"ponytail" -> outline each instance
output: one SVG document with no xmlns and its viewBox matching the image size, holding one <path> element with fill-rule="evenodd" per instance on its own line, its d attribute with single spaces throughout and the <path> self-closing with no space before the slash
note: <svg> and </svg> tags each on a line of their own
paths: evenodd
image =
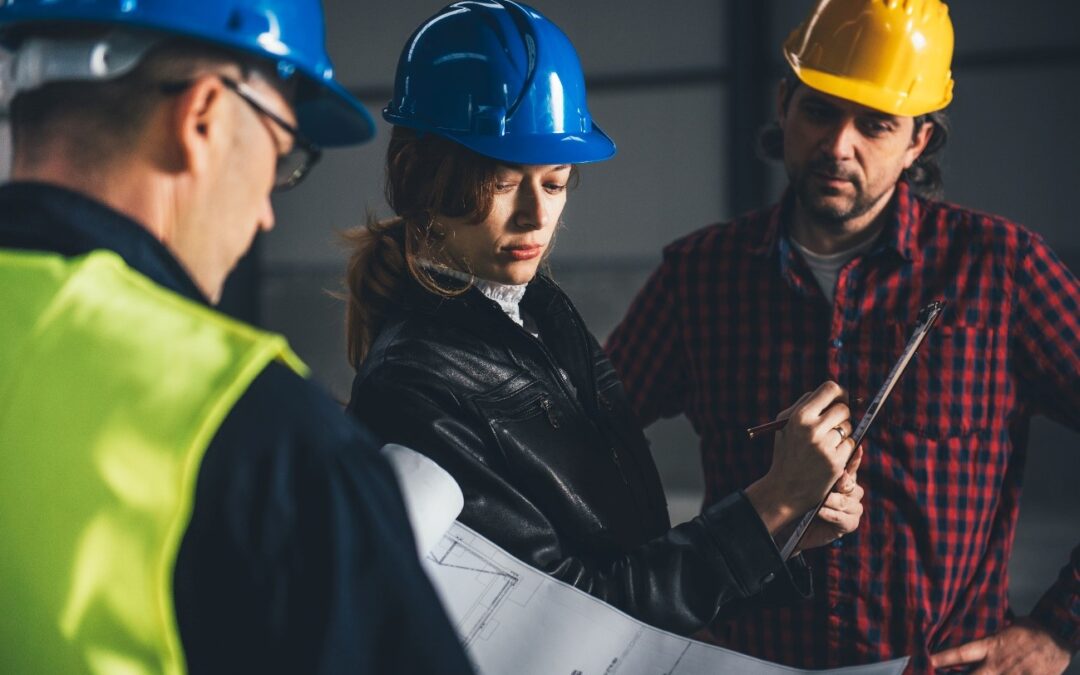
<svg viewBox="0 0 1080 675">
<path fill-rule="evenodd" d="M 366 224 L 345 232 L 344 238 L 351 251 L 347 267 L 345 283 L 348 291 L 346 314 L 347 351 L 350 364 L 357 369 L 366 357 L 389 312 L 400 303 L 403 288 L 410 277 L 429 292 L 448 297 L 460 294 L 469 288 L 444 288 L 421 263 L 424 258 L 435 259 L 440 235 L 433 227 L 439 215 L 480 222 L 491 210 L 496 180 L 496 163 L 446 139 L 430 134 L 423 135 L 403 127 L 395 127 L 387 152 L 385 195 L 396 216 L 385 220 L 369 217 Z"/>
<path fill-rule="evenodd" d="M 348 290 L 346 313 L 346 337 L 349 362 L 355 368 L 359 367 L 377 334 L 388 309 L 393 303 L 411 259 L 415 265 L 415 251 L 410 255 L 406 245 L 406 225 L 401 217 L 378 221 L 370 217 L 366 226 L 351 229 L 344 234 L 346 243 L 352 250 L 346 269 L 346 282 Z"/>
</svg>

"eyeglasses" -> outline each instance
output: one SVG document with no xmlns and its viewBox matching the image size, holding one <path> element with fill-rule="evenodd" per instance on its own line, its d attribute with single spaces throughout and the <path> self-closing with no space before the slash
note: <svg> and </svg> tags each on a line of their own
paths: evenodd
<svg viewBox="0 0 1080 675">
<path fill-rule="evenodd" d="M 302 134 L 299 129 L 287 122 L 260 102 L 256 93 L 246 84 L 220 74 L 215 74 L 226 88 L 233 92 L 253 109 L 257 113 L 268 119 L 291 136 L 293 141 L 291 149 L 287 152 L 278 154 L 275 172 L 274 191 L 282 191 L 290 189 L 300 183 L 321 157 L 322 149 Z M 185 90 L 193 84 L 194 80 L 181 82 L 163 83 L 161 87 L 162 93 L 175 94 Z"/>
</svg>

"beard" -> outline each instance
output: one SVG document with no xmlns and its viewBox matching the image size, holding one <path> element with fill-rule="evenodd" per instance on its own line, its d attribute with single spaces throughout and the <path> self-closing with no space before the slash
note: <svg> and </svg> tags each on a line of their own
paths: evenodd
<svg viewBox="0 0 1080 675">
<path fill-rule="evenodd" d="M 845 222 L 858 218 L 872 209 L 884 194 L 869 194 L 861 176 L 826 158 L 819 158 L 800 168 L 789 170 L 789 176 L 797 197 L 806 214 L 823 226 L 841 227 Z M 853 191 L 849 195 L 839 190 L 819 183 L 815 177 L 818 172 L 847 181 Z"/>
</svg>

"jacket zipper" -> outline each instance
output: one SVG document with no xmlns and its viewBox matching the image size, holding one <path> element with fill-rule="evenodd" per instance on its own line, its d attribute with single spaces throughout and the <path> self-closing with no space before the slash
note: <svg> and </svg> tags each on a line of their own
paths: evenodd
<svg viewBox="0 0 1080 675">
<path fill-rule="evenodd" d="M 585 356 L 588 369 L 588 382 L 594 393 L 594 400 L 607 411 L 611 411 L 611 404 L 597 389 L 594 360 L 583 321 L 574 307 L 570 305 L 570 318 L 576 330 L 582 352 Z M 619 439 L 619 435 L 614 433 L 615 443 L 609 444 L 611 456 L 615 465 L 624 484 L 635 497 L 635 502 L 639 502 L 638 495 L 640 490 L 634 490 L 628 477 L 616 444 Z M 605 432 L 604 427 L 609 424 L 606 416 L 604 420 L 597 419 L 592 422 L 601 436 L 606 442 L 610 432 Z M 641 505 L 635 504 L 640 509 Z"/>
<path fill-rule="evenodd" d="M 587 417 L 586 411 L 581 406 L 574 393 L 571 384 L 567 379 L 563 372 L 557 365 L 550 352 L 541 340 L 531 334 L 522 327 L 515 324 L 517 330 L 533 343 L 540 350 L 550 369 L 555 375 L 566 397 L 571 400 L 573 405 L 575 405 L 578 411 Z M 543 408 L 546 413 L 552 404 L 549 400 L 548 407 Z"/>
<path fill-rule="evenodd" d="M 577 412 L 587 419 L 591 419 L 588 413 L 581 404 L 562 370 L 557 364 L 544 343 L 518 325 L 520 332 L 527 336 L 541 351 L 549 367 L 555 374 L 567 398 L 571 400 Z M 610 445 L 609 450 L 620 477 L 626 486 L 630 487 L 631 483 L 625 471 L 616 446 Z M 541 406 L 553 428 L 558 429 L 559 425 L 558 419 L 554 412 L 554 405 L 551 400 L 546 398 L 541 401 Z M 595 372 L 589 358 L 589 375 L 591 386 L 595 386 Z M 606 435 L 600 427 L 599 422 L 594 419 L 593 423 L 602 438 L 607 441 Z M 590 354 L 587 349 L 585 354 Z"/>
<path fill-rule="evenodd" d="M 583 415 L 584 419 L 591 420 L 602 440 L 606 441 L 607 437 L 598 420 L 592 420 L 574 392 L 570 382 L 542 340 L 530 333 L 522 326 L 512 322 L 517 330 L 537 346 L 560 385 L 566 397 L 571 401 L 577 412 Z M 590 386 L 595 388 L 595 370 L 587 339 L 584 336 L 583 322 L 571 304 L 570 317 L 582 345 L 588 366 L 588 381 Z M 609 448 L 613 462 L 624 484 L 631 489 L 631 483 L 624 469 L 621 458 L 615 445 L 610 445 Z M 553 410 L 553 402 L 545 398 L 541 404 L 550 424 L 557 429 L 558 422 Z M 639 509 L 641 505 L 635 504 Z"/>
<path fill-rule="evenodd" d="M 553 402 L 549 398 L 545 398 L 540 401 L 541 407 L 547 416 L 549 423 L 554 429 L 558 429 L 560 425 L 558 419 L 553 410 Z"/>
</svg>

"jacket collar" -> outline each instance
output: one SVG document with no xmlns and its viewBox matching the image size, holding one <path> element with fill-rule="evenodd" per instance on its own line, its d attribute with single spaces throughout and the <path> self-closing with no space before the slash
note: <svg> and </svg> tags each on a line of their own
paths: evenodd
<svg viewBox="0 0 1080 675">
<path fill-rule="evenodd" d="M 558 365 L 564 368 L 580 392 L 591 396 L 595 389 L 591 374 L 593 369 L 589 347 L 581 338 L 587 330 L 582 319 L 562 289 L 546 274 L 539 273 L 528 285 L 520 306 L 537 324 L 543 349 L 550 353 Z M 403 292 L 401 304 L 405 313 L 417 313 L 458 327 L 477 336 L 483 341 L 497 344 L 518 345 L 526 349 L 535 349 L 538 343 L 502 311 L 500 307 L 474 287 L 456 296 L 446 297 L 430 292 L 409 276 Z M 460 282 L 453 282 L 445 287 L 450 289 L 461 288 Z M 444 277 L 436 277 L 440 284 L 448 280 Z"/>
<path fill-rule="evenodd" d="M 52 184 L 29 182 L 14 182 L 0 186 L 0 247 L 54 252 L 69 257 L 80 256 L 96 250 L 109 250 L 119 255 L 128 266 L 160 285 L 189 299 L 204 304 L 210 304 L 186 271 L 166 247 L 138 222 L 85 195 Z"/>
<path fill-rule="evenodd" d="M 409 309 L 432 315 L 465 318 L 474 323 L 479 317 L 498 322 L 504 319 L 512 322 L 494 300 L 490 299 L 474 286 L 468 287 L 461 293 L 447 297 L 429 291 L 407 274 L 401 298 L 402 304 Z M 521 309 L 538 319 L 551 313 L 569 302 L 561 288 L 544 273 L 538 273 L 528 285 L 520 304 Z M 435 280 L 442 286 L 450 291 L 466 288 L 463 281 L 432 270 Z"/>
</svg>

